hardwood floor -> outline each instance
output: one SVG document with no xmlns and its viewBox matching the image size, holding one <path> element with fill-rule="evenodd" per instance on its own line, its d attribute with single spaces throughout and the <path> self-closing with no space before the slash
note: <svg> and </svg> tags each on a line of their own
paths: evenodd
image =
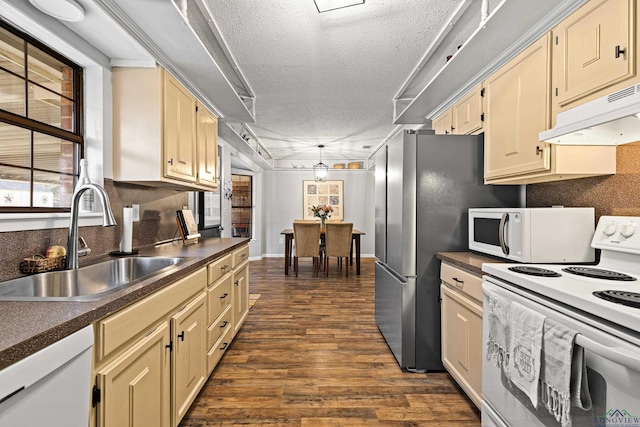
<svg viewBox="0 0 640 427">
<path fill-rule="evenodd" d="M 216 368 L 180 426 L 274 425 L 283 426 L 480 426 L 479 412 L 457 387 L 447 373 L 418 374 L 402 372 L 376 326 L 374 318 L 374 259 L 362 259 L 362 276 L 343 277 L 332 259 L 329 277 L 314 278 L 311 260 L 301 259 L 299 277 L 284 276 L 282 257 L 250 262 L 250 292 L 262 295 L 252 308 L 242 328 Z"/>
</svg>

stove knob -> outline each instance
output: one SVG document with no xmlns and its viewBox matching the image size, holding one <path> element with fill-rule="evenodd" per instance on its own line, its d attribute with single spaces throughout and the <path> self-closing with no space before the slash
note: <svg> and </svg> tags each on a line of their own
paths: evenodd
<svg viewBox="0 0 640 427">
<path fill-rule="evenodd" d="M 620 234 L 626 238 L 628 238 L 632 236 L 635 232 L 635 227 L 631 224 L 626 224 L 622 226 L 620 230 Z"/>
<path fill-rule="evenodd" d="M 617 229 L 616 225 L 613 223 L 608 223 L 603 229 L 603 233 L 607 236 L 611 236 L 615 234 L 617 230 Z"/>
</svg>

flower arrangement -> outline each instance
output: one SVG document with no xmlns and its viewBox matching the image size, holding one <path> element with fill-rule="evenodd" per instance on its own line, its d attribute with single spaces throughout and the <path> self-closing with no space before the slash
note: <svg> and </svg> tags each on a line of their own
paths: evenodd
<svg viewBox="0 0 640 427">
<path fill-rule="evenodd" d="M 314 217 L 316 217 L 320 218 L 321 224 L 324 228 L 324 226 L 326 219 L 331 217 L 331 213 L 333 212 L 333 208 L 331 206 L 325 205 L 319 206 L 321 205 L 317 206 L 312 206 L 311 209 L 313 213 Z"/>
</svg>

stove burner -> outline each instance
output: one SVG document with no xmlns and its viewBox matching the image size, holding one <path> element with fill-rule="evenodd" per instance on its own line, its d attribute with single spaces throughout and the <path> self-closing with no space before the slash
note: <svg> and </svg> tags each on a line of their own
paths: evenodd
<svg viewBox="0 0 640 427">
<path fill-rule="evenodd" d="M 571 267 L 563 268 L 562 270 L 568 273 L 574 274 L 582 276 L 594 278 L 607 280 L 626 281 L 634 281 L 637 279 L 630 276 L 619 272 L 589 267 Z"/>
<path fill-rule="evenodd" d="M 509 267 L 508 270 L 528 275 L 546 277 L 561 277 L 561 274 L 554 272 L 554 271 L 542 268 L 530 266 L 517 266 L 515 267 Z"/>
<path fill-rule="evenodd" d="M 593 292 L 593 295 L 599 298 L 612 302 L 617 303 L 636 308 L 640 308 L 640 293 L 631 292 L 615 290 L 606 290 L 600 291 Z"/>
</svg>

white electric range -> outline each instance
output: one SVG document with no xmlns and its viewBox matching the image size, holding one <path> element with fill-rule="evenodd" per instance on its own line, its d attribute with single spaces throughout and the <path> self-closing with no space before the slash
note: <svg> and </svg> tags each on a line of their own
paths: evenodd
<svg viewBox="0 0 640 427">
<path fill-rule="evenodd" d="M 624 217 L 602 216 L 598 222 L 591 245 L 601 251 L 600 261 L 595 265 L 519 264 L 483 264 L 483 271 L 489 274 L 483 278 L 483 291 L 496 293 L 509 301 L 516 301 L 577 331 L 575 344 L 584 348 L 589 384 L 593 405 L 589 411 L 574 409 L 574 425 L 602 426 L 617 425 L 640 426 L 640 362 L 640 217 Z M 487 361 L 486 352 L 483 361 L 483 426 L 559 426 L 560 424 L 542 408 L 534 408 L 531 403 L 513 391 L 498 368 Z M 484 342 L 488 339 L 488 328 L 485 315 Z"/>
</svg>

